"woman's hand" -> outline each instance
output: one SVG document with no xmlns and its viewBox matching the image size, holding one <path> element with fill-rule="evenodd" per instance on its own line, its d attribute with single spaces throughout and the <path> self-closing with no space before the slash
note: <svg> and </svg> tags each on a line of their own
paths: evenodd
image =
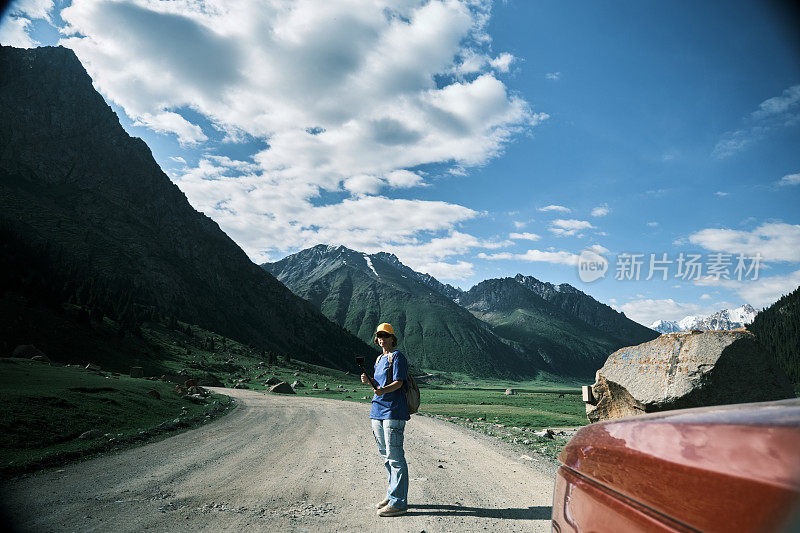
<svg viewBox="0 0 800 533">
<path fill-rule="evenodd" d="M 362 373 L 361 376 L 361 382 L 365 384 L 369 384 L 369 380 L 367 375 L 364 373 Z"/>
</svg>

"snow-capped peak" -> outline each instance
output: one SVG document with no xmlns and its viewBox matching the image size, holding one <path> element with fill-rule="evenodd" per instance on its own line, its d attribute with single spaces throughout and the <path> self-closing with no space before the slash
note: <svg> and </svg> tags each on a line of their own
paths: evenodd
<svg viewBox="0 0 800 533">
<path fill-rule="evenodd" d="M 744 327 L 752 322 L 757 312 L 750 304 L 746 304 L 734 309 L 722 309 L 710 315 L 689 315 L 678 321 L 660 320 L 653 323 L 650 328 L 663 333 L 669 333 L 677 331 L 698 330 L 707 331 L 730 330 Z"/>
</svg>

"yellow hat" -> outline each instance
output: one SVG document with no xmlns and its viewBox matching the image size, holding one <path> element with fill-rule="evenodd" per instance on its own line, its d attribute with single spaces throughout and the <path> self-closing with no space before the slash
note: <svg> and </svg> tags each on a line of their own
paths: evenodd
<svg viewBox="0 0 800 533">
<path fill-rule="evenodd" d="M 382 323 L 377 327 L 376 334 L 379 332 L 385 332 L 391 335 L 395 335 L 394 329 L 392 327 L 389 323 Z"/>
</svg>

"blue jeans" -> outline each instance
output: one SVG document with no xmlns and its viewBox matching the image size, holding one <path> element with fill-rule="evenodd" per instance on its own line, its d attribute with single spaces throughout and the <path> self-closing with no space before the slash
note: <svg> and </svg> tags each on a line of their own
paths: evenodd
<svg viewBox="0 0 800 533">
<path fill-rule="evenodd" d="M 408 470 L 403 447 L 405 420 L 380 420 L 372 419 L 372 430 L 380 453 L 384 458 L 384 462 L 387 473 L 388 483 L 387 497 L 391 506 L 401 509 L 408 509 L 407 497 L 409 481 Z"/>
</svg>

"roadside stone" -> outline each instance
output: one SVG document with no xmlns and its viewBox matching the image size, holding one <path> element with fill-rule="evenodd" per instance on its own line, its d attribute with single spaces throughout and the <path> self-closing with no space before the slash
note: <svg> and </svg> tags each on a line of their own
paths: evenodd
<svg viewBox="0 0 800 533">
<path fill-rule="evenodd" d="M 621 349 L 611 354 L 604 365 L 596 374 L 596 381 L 585 394 L 587 416 L 591 422 L 651 412 L 705 406 L 777 400 L 794 397 L 791 386 L 784 372 L 777 367 L 753 334 L 742 328 L 730 331 L 695 331 L 664 334 L 652 341 L 635 346 Z"/>
<path fill-rule="evenodd" d="M 302 388 L 306 386 L 301 382 L 302 381 L 297 380 L 292 383 L 292 388 Z"/>
<path fill-rule="evenodd" d="M 235 389 L 248 389 L 251 388 L 247 385 L 243 383 L 237 383 L 232 387 Z"/>
<path fill-rule="evenodd" d="M 84 432 L 78 437 L 79 439 L 88 440 L 94 439 L 103 436 L 102 432 L 96 429 L 92 429 Z"/>
<path fill-rule="evenodd" d="M 279 382 L 281 383 L 276 384 L 269 388 L 269 392 L 275 393 L 286 394 L 296 394 L 294 390 L 288 383 L 284 382 Z"/>
<path fill-rule="evenodd" d="M 87 363 L 84 368 L 87 370 L 92 371 L 101 371 L 101 367 L 98 365 L 93 364 L 91 363 Z"/>
<path fill-rule="evenodd" d="M 504 394 L 507 395 L 514 395 L 518 394 L 513 390 L 515 389 L 507 388 Z"/>
<path fill-rule="evenodd" d="M 273 376 L 266 380 L 266 385 L 269 386 L 273 386 L 278 384 L 282 382 L 281 380 L 276 377 Z"/>
</svg>

